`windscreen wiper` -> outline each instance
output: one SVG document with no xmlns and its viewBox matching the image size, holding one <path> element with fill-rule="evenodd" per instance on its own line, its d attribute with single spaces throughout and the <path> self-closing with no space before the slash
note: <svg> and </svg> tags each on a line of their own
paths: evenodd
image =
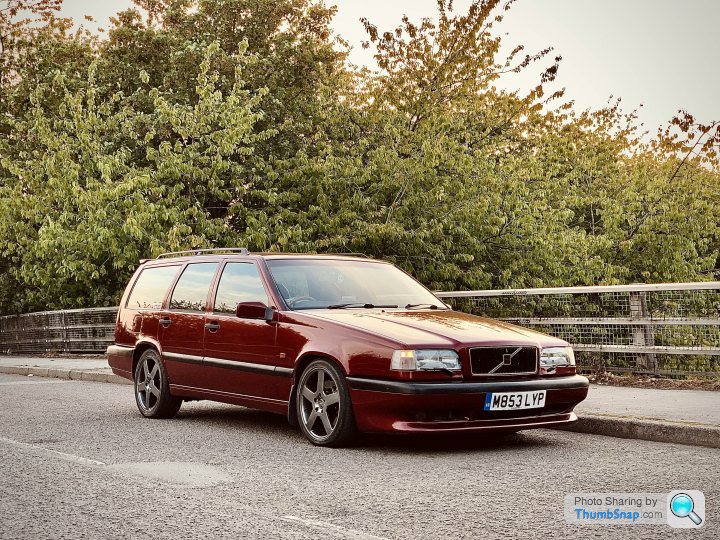
<svg viewBox="0 0 720 540">
<path fill-rule="evenodd" d="M 418 308 L 425 307 L 429 309 L 435 310 L 439 309 L 439 306 L 429 303 L 421 303 L 417 304 L 407 304 L 404 309 Z"/>
<path fill-rule="evenodd" d="M 376 305 L 369 303 L 354 302 L 350 303 L 336 304 L 327 306 L 327 309 L 333 309 L 356 308 L 363 308 L 367 309 L 378 308 L 398 308 L 398 305 Z"/>
</svg>

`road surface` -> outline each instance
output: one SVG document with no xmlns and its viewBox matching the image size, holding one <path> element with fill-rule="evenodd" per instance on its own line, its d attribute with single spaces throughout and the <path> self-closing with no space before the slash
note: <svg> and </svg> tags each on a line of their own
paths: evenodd
<svg viewBox="0 0 720 540">
<path fill-rule="evenodd" d="M 196 538 L 329 539 L 572 538 L 717 538 L 720 534 L 720 450 L 545 430 L 523 433 L 499 440 L 470 439 L 365 437 L 352 449 L 324 449 L 311 446 L 280 416 L 209 402 L 186 403 L 175 420 L 142 419 L 135 407 L 131 386 L 4 375 L 0 377 L 0 538 L 73 538 Z M 667 526 L 570 526 L 563 519 L 563 495 L 572 492 L 667 492 L 673 489 L 699 489 L 705 492 L 708 507 L 704 529 L 680 532 Z"/>
</svg>

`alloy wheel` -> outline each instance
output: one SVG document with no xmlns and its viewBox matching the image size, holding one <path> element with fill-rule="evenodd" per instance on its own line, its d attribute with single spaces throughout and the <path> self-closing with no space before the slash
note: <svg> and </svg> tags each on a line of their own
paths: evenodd
<svg viewBox="0 0 720 540">
<path fill-rule="evenodd" d="M 337 426 L 342 406 L 338 389 L 338 384 L 332 373 L 321 367 L 315 367 L 304 379 L 304 383 L 300 389 L 301 401 L 300 417 L 308 433 L 319 442 L 329 438 L 334 432 Z"/>
<path fill-rule="evenodd" d="M 161 396 L 162 376 L 158 359 L 152 356 L 147 356 L 142 361 L 140 368 L 137 372 L 136 377 L 136 393 L 138 403 L 144 411 L 150 412 L 157 407 Z"/>
</svg>

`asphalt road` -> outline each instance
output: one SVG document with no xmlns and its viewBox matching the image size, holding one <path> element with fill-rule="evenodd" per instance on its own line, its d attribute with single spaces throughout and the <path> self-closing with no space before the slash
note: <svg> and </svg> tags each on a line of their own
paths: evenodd
<svg viewBox="0 0 720 540">
<path fill-rule="evenodd" d="M 177 419 L 160 421 L 143 419 L 136 410 L 130 386 L 0 375 L 0 538 L 211 538 L 338 538 L 361 539 L 388 538 L 719 538 L 720 450 L 612 438 L 547 430 L 527 432 L 498 440 L 365 437 L 354 448 L 333 450 L 313 447 L 279 416 L 208 402 L 185 403 Z M 563 519 L 563 496 L 570 492 L 666 492 L 674 489 L 704 490 L 708 507 L 704 529 L 683 531 L 661 526 L 570 527 Z"/>
</svg>

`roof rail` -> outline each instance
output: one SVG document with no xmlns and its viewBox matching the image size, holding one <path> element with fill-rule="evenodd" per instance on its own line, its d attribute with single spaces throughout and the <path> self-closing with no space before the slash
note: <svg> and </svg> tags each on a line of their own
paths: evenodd
<svg viewBox="0 0 720 540">
<path fill-rule="evenodd" d="M 323 253 L 318 253 L 318 255 L 324 255 L 347 256 L 363 258 L 367 258 L 369 259 L 373 257 L 363 253 L 347 252 L 321 252 Z"/>
<path fill-rule="evenodd" d="M 249 250 L 245 247 L 232 247 L 228 248 L 204 248 L 198 249 L 163 253 L 157 256 L 156 259 L 188 255 L 202 255 L 208 253 L 219 253 L 221 252 L 238 253 L 242 255 L 249 255 Z"/>
</svg>

